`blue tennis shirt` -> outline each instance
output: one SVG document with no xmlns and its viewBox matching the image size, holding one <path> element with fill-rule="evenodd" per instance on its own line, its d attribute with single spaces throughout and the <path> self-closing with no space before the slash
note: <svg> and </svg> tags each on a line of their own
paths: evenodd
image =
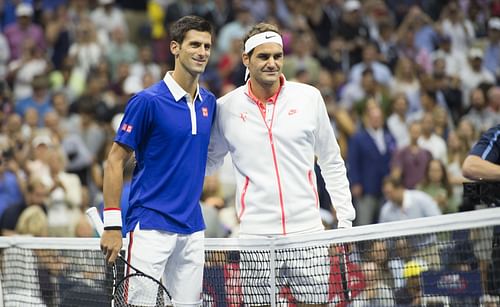
<svg viewBox="0 0 500 307">
<path fill-rule="evenodd" d="M 188 234 L 205 229 L 205 227 L 199 202 L 203 185 L 211 126 L 215 115 L 216 99 L 212 93 L 200 87 L 194 101 L 194 107 L 190 109 L 185 92 L 168 74 L 165 79 L 138 93 L 128 102 L 122 122 L 114 141 L 134 150 L 137 163 L 133 174 L 129 199 L 129 207 L 125 221 L 125 229 L 132 232 L 139 221 L 141 229 L 152 229 L 184 234 Z"/>
</svg>

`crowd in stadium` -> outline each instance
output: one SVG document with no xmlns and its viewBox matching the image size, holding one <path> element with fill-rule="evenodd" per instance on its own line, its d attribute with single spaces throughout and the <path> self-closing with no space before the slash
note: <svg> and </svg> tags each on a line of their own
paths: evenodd
<svg viewBox="0 0 500 307">
<path fill-rule="evenodd" d="M 132 95 L 162 79 L 174 64 L 169 49 L 168 25 L 183 16 L 193 14 L 209 19 L 216 29 L 210 62 L 201 79 L 202 84 L 219 97 L 244 83 L 245 68 L 241 61 L 243 35 L 255 23 L 264 21 L 279 25 L 286 55 L 283 72 L 287 79 L 314 85 L 322 92 L 346 165 L 357 216 L 355 226 L 458 212 L 463 204 L 462 163 L 481 133 L 500 123 L 500 1 L 496 0 L 360 0 L 188 0 L 6 0 L 0 4 L 0 218 L 1 235 L 28 234 L 40 236 L 89 237 L 95 235 L 83 213 L 88 206 L 102 207 L 102 175 L 106 156 L 128 101 Z M 208 237 L 236 236 L 238 225 L 234 210 L 234 179 L 229 160 L 217 176 L 206 177 L 202 203 Z M 318 167 L 316 171 L 323 219 L 327 229 L 335 226 L 335 216 Z M 414 267 L 402 266 L 406 279 L 423 269 L 417 263 Z M 364 266 L 387 266 L 387 259 L 365 260 Z M 125 182 L 121 207 L 126 210 L 130 185 Z M 125 169 L 125 181 L 131 180 L 133 161 Z M 387 246 L 371 249 L 376 253 L 387 253 Z M 412 207 L 403 212 L 400 205 L 404 202 Z M 390 284 L 387 291 L 398 285 Z"/>
<path fill-rule="evenodd" d="M 414 215 L 404 216 L 394 207 L 400 190 L 412 190 L 420 205 L 430 209 L 424 215 L 444 214 L 458 211 L 462 202 L 462 162 L 480 133 L 500 122 L 500 3 L 496 1 L 394 1 L 390 0 L 256 1 L 193 0 L 189 1 L 64 0 L 36 1 L 3 1 L 0 20 L 1 149 L 0 172 L 0 226 L 4 235 L 15 233 L 17 220 L 26 206 L 43 204 L 48 218 L 48 234 L 54 236 L 88 236 L 93 234 L 81 212 L 88 206 L 102 206 L 102 172 L 106 155 L 128 99 L 135 93 L 162 79 L 166 71 L 171 70 L 173 61 L 169 48 L 168 25 L 182 16 L 193 13 L 212 21 L 216 31 L 210 63 L 200 81 L 218 97 L 244 83 L 244 67 L 241 62 L 242 36 L 255 22 L 266 21 L 279 25 L 283 35 L 286 56 L 283 71 L 287 79 L 315 85 L 321 91 L 345 160 L 357 215 L 356 225 L 420 217 L 422 210 L 414 210 Z M 234 196 L 231 169 L 223 168 L 218 176 L 206 178 L 205 192 L 202 198 L 209 236 L 223 237 L 236 234 L 237 224 L 232 207 Z M 325 225 L 334 225 L 334 218 L 328 196 L 320 195 Z M 321 193 L 321 176 L 318 168 L 317 177 Z M 122 202 L 126 208 L 127 184 Z M 126 171 L 130 177 L 134 163 Z"/>
</svg>

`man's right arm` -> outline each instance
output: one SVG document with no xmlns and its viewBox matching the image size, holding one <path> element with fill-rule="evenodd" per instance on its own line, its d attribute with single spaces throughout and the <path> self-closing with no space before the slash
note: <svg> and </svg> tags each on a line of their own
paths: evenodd
<svg viewBox="0 0 500 307">
<path fill-rule="evenodd" d="M 105 165 L 104 174 L 103 190 L 104 198 L 104 210 L 109 210 L 113 208 L 120 209 L 120 201 L 123 183 L 123 170 L 125 163 L 131 155 L 131 151 L 127 148 L 115 142 L 112 146 Z M 106 260 L 110 263 L 114 263 L 115 260 L 122 247 L 122 232 L 120 228 L 115 230 L 105 230 L 101 239 L 101 250 L 106 254 Z"/>
<path fill-rule="evenodd" d="M 500 165 L 493 163 L 478 156 L 474 155 L 469 155 L 465 160 L 463 164 L 462 171 L 465 177 L 473 180 L 496 181 L 500 181 Z"/>
<path fill-rule="evenodd" d="M 224 162 L 224 158 L 228 152 L 228 148 L 227 143 L 224 137 L 220 127 L 220 121 L 222 120 L 220 117 L 220 108 L 218 104 L 217 113 L 211 130 L 210 143 L 209 142 L 208 152 L 207 163 L 205 175 L 207 176 L 212 175 L 221 167 Z"/>
</svg>

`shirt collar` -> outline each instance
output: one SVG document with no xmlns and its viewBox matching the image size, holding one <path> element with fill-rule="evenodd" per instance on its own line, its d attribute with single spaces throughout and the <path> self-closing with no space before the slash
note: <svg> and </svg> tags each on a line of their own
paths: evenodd
<svg viewBox="0 0 500 307">
<path fill-rule="evenodd" d="M 276 93 L 265 102 L 270 103 L 274 104 L 276 101 L 278 96 L 282 89 L 285 85 L 286 80 L 283 74 L 282 74 L 279 79 L 280 81 L 280 85 Z M 251 89 L 251 78 L 247 81 L 246 85 L 247 89 L 246 87 L 245 93 L 255 102 L 259 102 L 258 98 L 254 95 Z"/>
<path fill-rule="evenodd" d="M 172 71 L 168 71 L 165 76 L 163 80 L 169 89 L 173 96 L 176 102 L 179 102 L 182 98 L 188 96 L 186 95 L 190 95 L 173 79 L 172 75 Z M 196 101 L 196 98 L 199 98 L 200 102 L 202 99 L 199 89 L 199 84 L 197 84 L 197 87 L 195 96 L 193 101 Z"/>
</svg>

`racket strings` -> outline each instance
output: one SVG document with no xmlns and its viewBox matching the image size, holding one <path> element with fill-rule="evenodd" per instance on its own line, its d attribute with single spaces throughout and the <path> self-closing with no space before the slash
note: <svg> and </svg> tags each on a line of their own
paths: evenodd
<svg viewBox="0 0 500 307">
<path fill-rule="evenodd" d="M 166 306 L 168 301 L 166 294 L 161 285 L 159 285 L 157 281 L 145 275 L 139 273 L 135 273 L 125 277 L 115 286 L 113 295 L 114 305 L 116 307 L 133 307 L 137 306 L 146 307 L 162 307 Z"/>
</svg>

